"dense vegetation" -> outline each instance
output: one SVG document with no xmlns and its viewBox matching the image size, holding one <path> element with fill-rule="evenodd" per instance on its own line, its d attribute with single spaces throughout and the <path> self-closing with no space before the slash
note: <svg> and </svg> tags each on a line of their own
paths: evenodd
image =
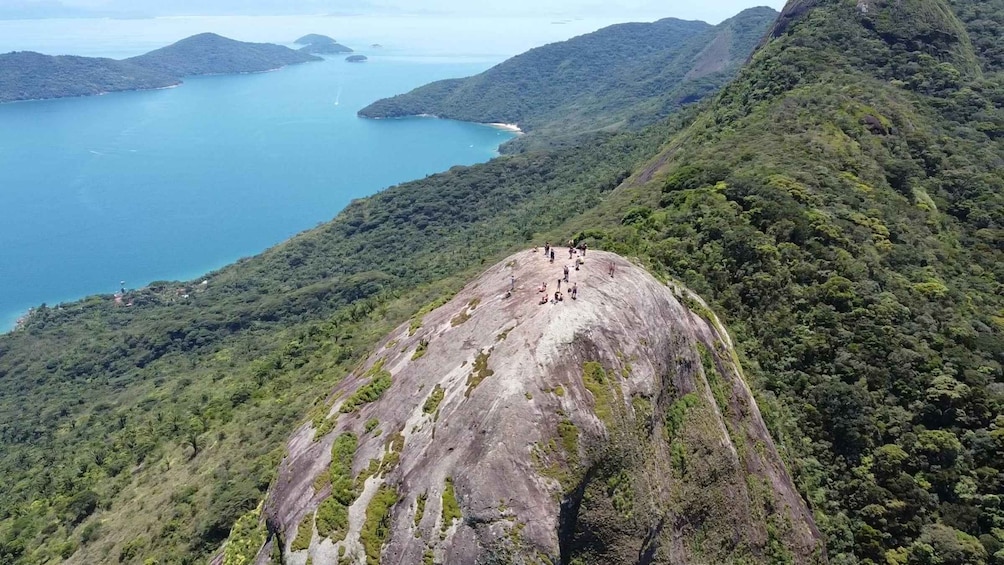
<svg viewBox="0 0 1004 565">
<path fill-rule="evenodd" d="M 712 299 L 736 333 L 764 397 L 775 436 L 785 444 L 789 459 L 827 537 L 831 563 L 1004 563 L 1004 511 L 999 498 L 1004 486 L 1004 180 L 1001 176 L 1004 84 L 993 50 L 971 50 L 1001 33 L 982 17 L 971 41 L 963 26 L 943 1 L 869 1 L 865 10 L 853 3 L 821 0 L 789 6 L 796 12 L 709 110 L 661 156 L 657 180 L 622 191 L 576 224 L 603 245 L 642 257 L 655 269 L 672 274 Z M 990 8 L 999 22 L 1003 3 L 958 2 L 953 5 L 963 15 Z M 616 223 L 618 228 L 598 230 L 588 228 Z"/>
<path fill-rule="evenodd" d="M 703 22 L 666 19 L 655 22 L 616 25 L 566 41 L 537 48 L 506 61 L 475 77 L 439 81 L 405 94 L 375 102 L 359 113 L 366 117 L 393 117 L 426 114 L 469 121 L 518 124 L 524 131 L 544 133 L 552 142 L 555 136 L 628 126 L 636 127 L 653 123 L 679 108 L 715 92 L 732 77 L 749 56 L 777 14 L 769 8 L 753 8 L 715 27 Z"/>
<path fill-rule="evenodd" d="M 196 75 L 227 74 L 270 71 L 288 65 L 320 60 L 319 58 L 304 52 L 296 51 L 276 44 L 240 42 L 210 33 L 203 33 L 179 41 L 169 46 L 126 60 L 144 67 L 180 77 Z"/>
<path fill-rule="evenodd" d="M 315 34 L 308 34 L 296 40 L 295 45 L 303 45 L 299 50 L 303 52 L 314 54 L 332 54 L 353 53 L 352 49 L 339 43 L 334 39 L 325 35 Z"/>
<path fill-rule="evenodd" d="M 37 309 L 23 329 L 0 339 L 0 474 L 12 478 L 0 494 L 0 556 L 15 562 L 47 563 L 72 554 L 75 562 L 141 562 L 150 555 L 169 563 L 198 562 L 216 550 L 237 518 L 255 508 L 273 476 L 287 435 L 386 332 L 435 298 L 455 290 L 484 264 L 539 231 L 557 226 L 595 205 L 625 178 L 632 164 L 655 152 L 674 124 L 666 124 L 643 135 L 603 135 L 576 149 L 503 158 L 478 167 L 461 167 L 352 203 L 334 222 L 295 238 L 255 258 L 245 260 L 188 285 L 157 283 L 128 295 L 134 307 L 118 307 L 111 296 L 97 296 L 79 303 Z"/>
<path fill-rule="evenodd" d="M 32 52 L 14 52 L 0 55 L 0 103 L 24 100 L 94 95 L 115 91 L 162 88 L 178 84 L 181 80 L 172 75 L 149 69 L 130 63 L 111 59 L 67 56 L 54 57 Z"/>
<path fill-rule="evenodd" d="M 184 76 L 204 74 L 224 74 L 266 71 L 287 65 L 319 60 L 316 56 L 275 45 L 238 42 L 212 34 L 200 34 L 144 55 L 121 61 L 111 59 L 68 56 L 51 56 L 30 52 L 17 52 L 0 55 L 0 103 L 22 100 L 44 99 L 93 95 L 111 92 L 162 88 L 179 84 Z"/>
<path fill-rule="evenodd" d="M 197 562 L 215 550 L 241 515 L 253 516 L 289 434 L 384 333 L 433 300 L 456 289 L 468 275 L 520 245 L 578 235 L 590 244 L 637 257 L 654 271 L 681 279 L 706 297 L 733 332 L 765 417 L 825 535 L 831 563 L 1004 564 L 1004 250 L 1004 79 L 1000 46 L 1003 0 L 797 0 L 735 82 L 713 102 L 638 133 L 593 134 L 557 150 L 521 154 L 429 177 L 353 203 L 335 221 L 209 276 L 207 285 L 156 284 L 131 294 L 133 308 L 118 307 L 108 295 L 35 312 L 24 328 L 0 339 L 0 474 L 8 478 L 0 495 L 0 563 L 97 562 Z M 251 519 L 233 529 L 240 540 Z"/>
</svg>

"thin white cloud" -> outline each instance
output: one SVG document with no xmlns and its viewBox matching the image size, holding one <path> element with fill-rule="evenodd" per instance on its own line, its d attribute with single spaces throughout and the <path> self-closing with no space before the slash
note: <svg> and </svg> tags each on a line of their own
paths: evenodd
<svg viewBox="0 0 1004 565">
<path fill-rule="evenodd" d="M 622 0 L 612 3 L 595 0 L 507 0 L 503 2 L 471 2 L 467 0 L 197 0 L 0 0 L 0 15 L 7 17 L 49 17 L 62 11 L 72 15 L 88 13 L 96 15 L 128 14 L 132 15 L 227 14 L 306 14 L 329 13 L 430 13 L 490 16 L 506 15 L 560 17 L 611 17 L 648 20 L 666 17 L 701 20 L 716 23 L 754 5 L 767 5 L 780 10 L 785 0 L 713 0 L 705 2 L 652 0 Z"/>
</svg>

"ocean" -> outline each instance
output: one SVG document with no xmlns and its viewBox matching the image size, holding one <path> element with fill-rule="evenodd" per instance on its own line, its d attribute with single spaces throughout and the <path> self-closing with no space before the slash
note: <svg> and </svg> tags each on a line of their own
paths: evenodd
<svg viewBox="0 0 1004 565">
<path fill-rule="evenodd" d="M 513 134 L 487 126 L 429 118 L 363 120 L 355 112 L 371 102 L 439 79 L 472 75 L 527 48 L 597 29 L 612 22 L 577 20 L 560 25 L 544 20 L 457 20 L 417 17 L 164 18 L 145 20 L 60 20 L 0 21 L 0 51 L 34 50 L 50 54 L 129 57 L 206 30 L 238 39 L 288 44 L 305 33 L 327 33 L 371 58 L 367 64 L 349 64 L 339 57 L 262 74 L 192 78 L 176 89 L 0 105 L 0 331 L 7 330 L 31 307 L 74 300 L 93 294 L 140 287 L 156 280 L 190 280 L 243 257 L 254 255 L 299 232 L 331 219 L 349 202 L 392 185 L 463 165 L 488 161 Z"/>
</svg>

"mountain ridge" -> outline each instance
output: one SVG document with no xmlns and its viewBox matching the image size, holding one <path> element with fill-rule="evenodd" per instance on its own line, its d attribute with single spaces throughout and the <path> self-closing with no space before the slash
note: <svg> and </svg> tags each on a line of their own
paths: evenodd
<svg viewBox="0 0 1004 565">
<path fill-rule="evenodd" d="M 602 252 L 576 253 L 562 302 L 547 300 L 564 266 L 573 262 L 561 248 L 556 263 L 539 251 L 522 250 L 486 270 L 446 303 L 395 329 L 375 348 L 373 355 L 329 395 L 313 420 L 295 433 L 262 513 L 277 532 L 286 560 L 323 562 L 342 558 L 417 563 L 429 554 L 438 563 L 511 562 L 624 562 L 642 553 L 673 561 L 736 561 L 745 558 L 791 559 L 796 563 L 824 562 L 823 551 L 811 514 L 791 483 L 728 344 L 728 336 L 682 304 L 689 291 L 659 282 L 645 270 L 613 254 Z M 379 544 L 368 538 L 372 509 L 383 492 L 394 492 L 396 503 L 384 509 L 387 526 Z M 717 545 L 710 540 L 699 553 L 679 540 L 723 529 L 734 532 L 729 544 Z M 620 482 L 613 506 L 602 506 L 603 485 L 614 479 Z M 335 466 L 358 477 L 349 494 Z M 330 512 L 347 512 L 347 521 L 331 530 Z M 679 419 L 663 426 L 658 413 L 679 410 Z M 775 547 L 767 547 L 767 527 L 774 527 Z M 688 518 L 698 506 L 705 510 L 704 520 Z M 259 560 L 276 550 L 275 542 L 261 549 Z M 459 511 L 450 510 L 451 495 Z"/>
<path fill-rule="evenodd" d="M 946 4 L 966 31 L 972 51 L 950 36 L 948 48 L 910 50 L 925 18 L 901 17 L 903 28 L 886 37 L 869 28 L 854 2 L 821 0 L 786 23 L 719 96 L 643 130 L 587 135 L 557 149 L 506 156 L 482 165 L 458 168 L 354 202 L 332 222 L 210 275 L 207 286 L 163 282 L 130 294 L 134 308 L 115 308 L 109 295 L 36 311 L 19 331 L 0 338 L 0 472 L 13 479 L 0 496 L 0 555 L 28 563 L 199 559 L 214 554 L 227 563 L 253 558 L 265 544 L 290 543 L 262 517 L 262 498 L 276 476 L 290 433 L 326 425 L 329 394 L 365 363 L 387 335 L 411 319 L 423 330 L 421 319 L 499 259 L 535 243 L 570 239 L 631 258 L 658 278 L 679 280 L 703 297 L 727 328 L 764 423 L 826 543 L 826 557 L 833 563 L 996 565 L 1004 559 L 999 492 L 1004 491 L 1004 303 L 1004 241 L 1001 170 L 1004 88 L 997 52 L 1004 12 L 1000 1 L 921 4 L 925 14 L 943 14 Z M 444 515 L 465 523 L 463 488 L 443 482 Z M 391 489 L 377 489 L 374 517 L 404 512 Z M 693 551 L 729 542 L 724 529 L 680 540 Z M 593 500 L 613 504 L 618 480 Z M 337 507 L 322 522 L 338 527 Z M 698 301 L 684 303 L 710 321 Z M 968 71 L 974 53 L 982 75 Z M 343 467 L 334 476 L 352 486 Z M 668 409 L 661 421 L 677 421 Z"/>
</svg>

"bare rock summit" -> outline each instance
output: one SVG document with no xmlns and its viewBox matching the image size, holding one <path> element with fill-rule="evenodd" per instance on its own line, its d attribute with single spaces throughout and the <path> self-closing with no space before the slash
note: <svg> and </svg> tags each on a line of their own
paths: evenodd
<svg viewBox="0 0 1004 565">
<path fill-rule="evenodd" d="M 407 564 L 582 563 L 825 563 L 825 551 L 810 511 L 794 487 L 748 387 L 727 333 L 711 312 L 688 290 L 668 285 L 618 255 L 590 250 L 585 257 L 558 247 L 553 264 L 542 252 L 522 251 L 491 268 L 451 299 L 426 309 L 388 335 L 367 361 L 345 379 L 292 438 L 263 512 L 273 536 L 259 554 L 260 564 L 279 548 L 286 564 Z M 566 265 L 570 282 L 561 281 L 562 302 L 553 299 Z"/>
</svg>

